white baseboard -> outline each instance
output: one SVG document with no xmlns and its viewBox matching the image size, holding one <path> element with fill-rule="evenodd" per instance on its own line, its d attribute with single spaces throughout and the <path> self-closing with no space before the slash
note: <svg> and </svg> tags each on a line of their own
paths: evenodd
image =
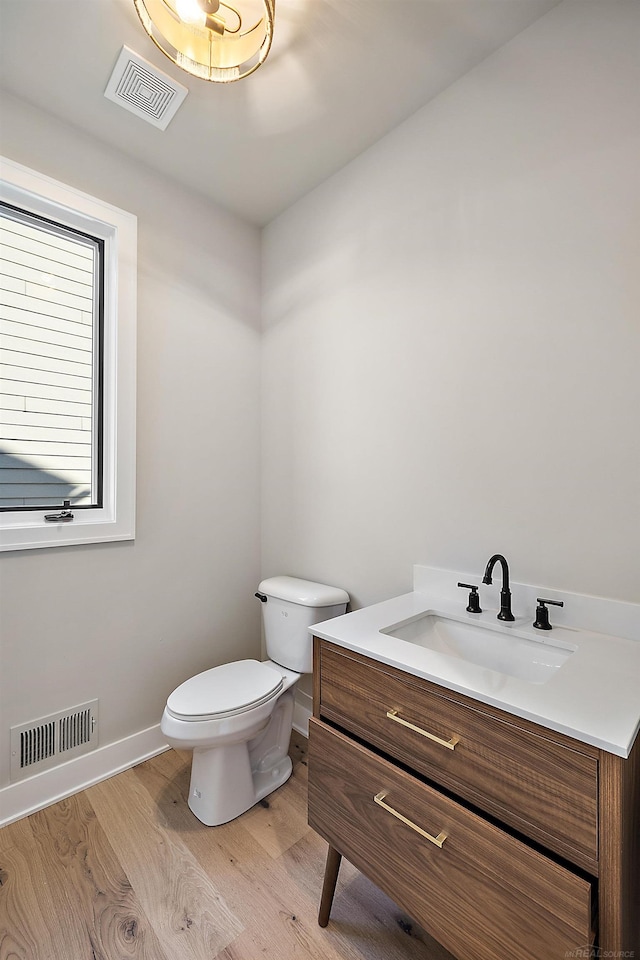
<svg viewBox="0 0 640 960">
<path fill-rule="evenodd" d="M 295 699 L 293 721 L 293 728 L 304 737 L 308 738 L 308 723 L 312 713 L 313 700 L 310 695 L 298 690 Z"/>
<path fill-rule="evenodd" d="M 0 789 L 0 827 L 20 819 L 121 772 L 168 749 L 158 724 L 130 736 L 38 774 Z"/>
</svg>

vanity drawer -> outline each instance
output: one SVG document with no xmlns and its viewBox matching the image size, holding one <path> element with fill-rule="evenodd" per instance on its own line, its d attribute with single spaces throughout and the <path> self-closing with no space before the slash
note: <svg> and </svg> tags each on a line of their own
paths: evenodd
<svg viewBox="0 0 640 960">
<path fill-rule="evenodd" d="M 484 711 L 481 704 L 472 707 L 441 687 L 317 639 L 319 654 L 319 689 L 316 693 L 316 715 L 329 720 L 421 774 L 452 791 L 464 795 L 466 800 L 592 873 L 598 873 L 598 763 L 596 751 L 572 749 L 560 735 L 548 734 L 544 729 L 501 713 Z"/>
<path fill-rule="evenodd" d="M 325 839 L 373 881 L 456 957 L 478 960 L 504 960 L 507 956 L 524 960 L 549 960 L 591 943 L 591 884 L 397 767 L 314 718 L 310 723 L 309 770 L 309 823 Z M 390 807 L 407 820 L 400 820 L 386 808 Z M 415 828 L 432 836 L 433 842 Z"/>
</svg>

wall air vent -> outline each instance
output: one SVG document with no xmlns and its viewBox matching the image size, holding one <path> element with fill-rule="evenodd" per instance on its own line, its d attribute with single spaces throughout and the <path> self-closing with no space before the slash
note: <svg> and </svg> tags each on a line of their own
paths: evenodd
<svg viewBox="0 0 640 960">
<path fill-rule="evenodd" d="M 94 700 L 29 723 L 11 727 L 10 746 L 11 751 L 10 778 L 12 782 L 28 777 L 95 749 L 98 741 L 98 700 Z"/>
<path fill-rule="evenodd" d="M 179 83 L 125 46 L 124 45 L 106 88 L 104 96 L 164 131 L 188 93 L 188 89 Z"/>
</svg>

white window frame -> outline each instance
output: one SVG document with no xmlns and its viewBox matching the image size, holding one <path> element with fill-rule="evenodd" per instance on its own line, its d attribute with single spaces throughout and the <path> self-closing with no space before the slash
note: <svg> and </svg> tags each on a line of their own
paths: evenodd
<svg viewBox="0 0 640 960">
<path fill-rule="evenodd" d="M 104 243 L 103 439 L 103 507 L 75 511 L 73 522 L 45 522 L 43 514 L 52 512 L 50 507 L 31 511 L 5 511 L 0 514 L 0 551 L 135 539 L 135 533 L 136 294 L 137 272 L 137 218 L 131 214 L 5 158 L 0 156 L 0 198 L 7 203 L 102 239 Z"/>
</svg>

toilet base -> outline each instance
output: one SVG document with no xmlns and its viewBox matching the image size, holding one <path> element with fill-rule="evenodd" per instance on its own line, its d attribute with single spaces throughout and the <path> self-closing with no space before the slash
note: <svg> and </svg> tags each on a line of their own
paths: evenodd
<svg viewBox="0 0 640 960">
<path fill-rule="evenodd" d="M 220 825 L 238 817 L 285 783 L 292 774 L 292 763 L 288 751 L 293 719 L 294 691 L 290 689 L 280 696 L 264 729 L 253 740 L 218 747 L 194 748 L 188 804 L 195 816 L 207 826 Z"/>
</svg>

